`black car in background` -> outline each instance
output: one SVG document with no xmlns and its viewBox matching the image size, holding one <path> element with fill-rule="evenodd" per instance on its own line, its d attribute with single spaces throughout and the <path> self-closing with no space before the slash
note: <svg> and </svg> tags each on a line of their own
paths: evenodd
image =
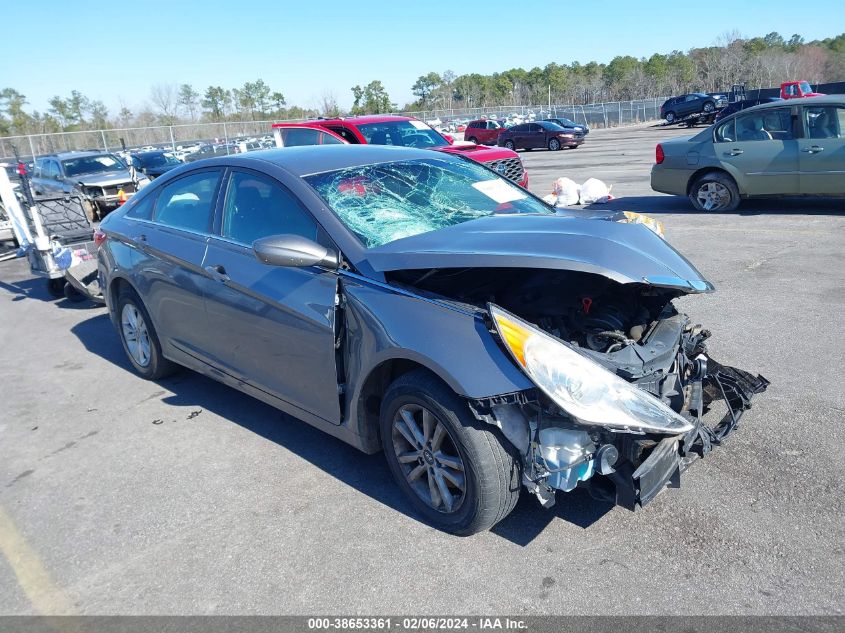
<svg viewBox="0 0 845 633">
<path fill-rule="evenodd" d="M 585 136 L 589 134 L 590 128 L 586 125 L 579 124 L 570 119 L 561 117 L 559 118 L 548 118 L 543 120 L 545 121 L 554 123 L 566 129 L 572 130 L 577 134 L 581 134 Z"/>
<path fill-rule="evenodd" d="M 693 114 L 706 113 L 708 114 L 727 105 L 727 99 L 722 95 L 711 95 L 704 93 L 692 93 L 670 98 L 661 105 L 660 112 L 660 117 L 668 123 L 672 123 L 678 120 Z"/>
<path fill-rule="evenodd" d="M 199 150 L 190 154 L 185 157 L 185 162 L 192 162 L 206 158 L 211 158 L 236 154 L 240 151 L 237 145 L 231 144 L 218 144 L 210 145 L 202 145 Z"/>
<path fill-rule="evenodd" d="M 507 129 L 498 136 L 497 145 L 513 150 L 524 149 L 529 150 L 537 148 L 547 148 L 552 151 L 558 150 L 562 147 L 576 148 L 584 142 L 584 136 L 576 134 L 573 130 L 564 128 L 557 124 L 547 121 L 520 124 Z"/>
<path fill-rule="evenodd" d="M 160 151 L 150 151 L 148 152 L 143 152 L 132 155 L 136 168 L 151 179 L 153 179 L 174 168 L 184 164 L 170 152 Z"/>
<path fill-rule="evenodd" d="M 748 99 L 734 102 L 729 104 L 718 112 L 715 120 L 718 121 L 730 115 L 745 109 L 758 105 L 775 102 L 784 100 L 779 97 L 766 97 L 768 98 Z"/>
</svg>

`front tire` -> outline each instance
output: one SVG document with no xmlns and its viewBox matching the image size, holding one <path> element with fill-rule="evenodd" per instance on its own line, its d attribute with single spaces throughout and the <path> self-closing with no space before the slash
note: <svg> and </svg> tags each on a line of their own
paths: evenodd
<svg viewBox="0 0 845 633">
<path fill-rule="evenodd" d="M 162 354 L 160 343 L 148 313 L 140 299 L 133 290 L 123 290 L 119 296 L 116 308 L 118 317 L 118 330 L 122 345 L 135 371 L 142 377 L 148 380 L 157 380 L 173 373 L 178 368 L 175 364 L 165 358 Z"/>
<path fill-rule="evenodd" d="M 551 151 L 556 151 L 560 150 L 561 146 L 560 141 L 554 138 L 550 140 L 549 139 L 548 148 Z"/>
<path fill-rule="evenodd" d="M 468 141 L 473 143 L 477 145 L 479 144 L 478 141 L 479 140 L 475 137 L 469 137 L 471 138 L 467 139 Z"/>
<path fill-rule="evenodd" d="M 510 150 L 515 151 L 515 145 L 512 140 L 509 140 L 505 141 L 504 146 L 505 148 Z"/>
<path fill-rule="evenodd" d="M 690 189 L 689 198 L 696 210 L 707 212 L 720 211 L 731 212 L 738 208 L 740 201 L 738 188 L 733 178 L 722 172 L 710 172 L 701 176 L 695 181 Z"/>
<path fill-rule="evenodd" d="M 491 528 L 512 511 L 519 497 L 521 482 L 520 462 L 510 444 L 500 436 L 497 429 L 476 419 L 465 402 L 435 376 L 424 370 L 415 370 L 399 377 L 387 390 L 380 413 L 380 431 L 387 462 L 397 483 L 417 510 L 436 528 L 458 535 L 470 535 Z"/>
<path fill-rule="evenodd" d="M 708 114 L 712 113 L 715 109 L 715 107 L 714 103 L 710 102 L 706 102 L 703 107 L 703 111 Z"/>
</svg>

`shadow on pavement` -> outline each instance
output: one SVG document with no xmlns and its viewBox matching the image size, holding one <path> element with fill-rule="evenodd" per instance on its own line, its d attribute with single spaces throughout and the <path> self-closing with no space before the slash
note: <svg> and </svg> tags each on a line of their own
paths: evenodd
<svg viewBox="0 0 845 633">
<path fill-rule="evenodd" d="M 634 196 L 617 198 L 606 203 L 572 207 L 592 210 L 619 211 L 633 211 L 647 215 L 666 214 L 732 215 L 747 216 L 767 214 L 795 214 L 811 216 L 818 215 L 839 215 L 845 212 L 845 199 L 810 197 L 775 198 L 744 200 L 735 212 L 713 212 L 697 211 L 685 197 L 658 194 L 651 196 Z"/>
<path fill-rule="evenodd" d="M 423 523 L 425 519 L 417 514 L 395 483 L 382 454 L 367 455 L 303 422 L 253 398 L 190 370 L 184 369 L 175 375 L 158 382 L 175 394 L 162 398 L 163 402 L 172 406 L 202 408 L 286 448 L 322 470 L 377 501 Z M 513 513 L 493 529 L 493 533 L 518 545 L 525 546 L 541 533 L 552 520 L 559 518 L 586 529 L 612 507 L 593 500 L 585 491 L 578 490 L 561 497 L 553 510 L 544 510 L 535 499 L 524 491 Z M 133 371 L 107 313 L 79 322 L 71 330 L 89 351 L 127 371 Z"/>
<path fill-rule="evenodd" d="M 65 309 L 89 309 L 93 307 L 103 307 L 103 305 L 87 299 L 77 302 L 70 301 L 63 297 L 59 298 L 55 297 L 47 290 L 47 278 L 35 277 L 11 283 L 0 280 L 0 288 L 14 295 L 11 301 L 20 301 L 26 299 L 33 299 L 56 304 L 58 306 Z"/>
</svg>

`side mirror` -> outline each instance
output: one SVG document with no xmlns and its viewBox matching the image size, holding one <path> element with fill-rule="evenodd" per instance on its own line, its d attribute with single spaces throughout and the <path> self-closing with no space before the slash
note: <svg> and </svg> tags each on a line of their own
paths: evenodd
<svg viewBox="0 0 845 633">
<path fill-rule="evenodd" d="M 454 144 L 454 137 L 449 134 L 444 134 L 442 135 L 450 144 Z"/>
<path fill-rule="evenodd" d="M 258 260 L 269 265 L 289 267 L 305 267 L 317 265 L 329 268 L 337 268 L 339 264 L 339 258 L 338 253 L 309 239 L 297 235 L 287 234 L 281 234 L 258 239 L 253 244 L 253 250 Z"/>
</svg>

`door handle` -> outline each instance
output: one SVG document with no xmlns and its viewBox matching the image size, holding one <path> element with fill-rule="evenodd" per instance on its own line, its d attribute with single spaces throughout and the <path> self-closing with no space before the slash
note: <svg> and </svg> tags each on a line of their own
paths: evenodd
<svg viewBox="0 0 845 633">
<path fill-rule="evenodd" d="M 818 146 L 819 145 L 815 145 L 808 148 L 803 148 L 802 151 L 803 152 L 812 154 L 824 151 L 824 147 Z"/>
<path fill-rule="evenodd" d="M 231 279 L 226 272 L 225 267 L 221 265 L 210 265 L 204 267 L 204 270 L 214 279 L 223 283 L 227 282 Z"/>
<path fill-rule="evenodd" d="M 729 153 L 730 156 L 736 156 L 740 155 L 744 153 L 744 150 L 733 148 Z"/>
<path fill-rule="evenodd" d="M 148 238 L 146 234 L 142 234 L 137 237 L 138 241 L 146 243 Z"/>
</svg>

